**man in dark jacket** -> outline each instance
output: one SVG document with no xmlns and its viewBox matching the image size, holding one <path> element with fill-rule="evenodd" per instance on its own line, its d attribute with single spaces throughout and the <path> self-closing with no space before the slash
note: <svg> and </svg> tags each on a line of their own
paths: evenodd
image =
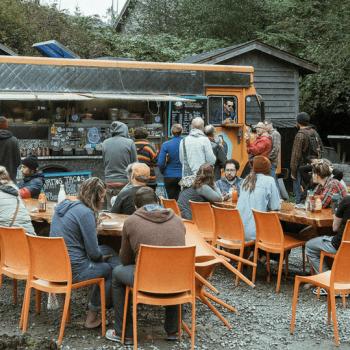
<svg viewBox="0 0 350 350">
<path fill-rule="evenodd" d="M 4 166 L 7 170 L 9 174 L 12 181 L 16 182 L 17 169 L 20 164 L 21 160 L 20 154 L 20 150 L 17 138 L 13 136 L 12 132 L 8 131 L 8 122 L 6 118 L 0 115 L 0 165 Z"/>
<path fill-rule="evenodd" d="M 107 185 L 107 205 L 110 209 L 110 202 L 111 198 L 119 193 L 119 192 L 128 182 L 126 171 L 128 165 L 137 161 L 137 156 L 136 147 L 133 141 L 128 136 L 128 128 L 123 122 L 115 121 L 111 123 L 110 129 L 112 136 L 104 141 L 102 144 L 102 150 L 105 173 L 105 181 Z"/>
<path fill-rule="evenodd" d="M 133 286 L 135 265 L 139 249 L 141 244 L 161 246 L 181 246 L 185 245 L 185 228 L 181 218 L 177 217 L 172 210 L 162 208 L 159 204 L 157 197 L 152 189 L 148 187 L 143 187 L 136 192 L 135 199 L 135 204 L 138 209 L 132 216 L 125 221 L 123 229 L 121 247 L 119 256 L 122 264 L 118 267 L 114 268 L 112 280 L 113 298 L 115 313 L 115 329 L 108 330 L 106 334 L 106 338 L 113 341 L 120 342 L 123 318 L 125 291 L 125 285 Z M 166 317 L 164 327 L 168 335 L 167 340 L 175 340 L 178 324 L 178 306 L 168 306 L 166 309 Z M 132 342 L 132 319 L 130 306 L 129 302 L 126 325 L 126 334 L 125 345 L 130 345 Z"/>
<path fill-rule="evenodd" d="M 291 177 L 293 181 L 293 190 L 295 198 L 297 204 L 301 202 L 302 193 L 301 184 L 301 175 L 300 168 L 308 163 L 312 159 L 321 158 L 322 154 L 322 145 L 320 137 L 317 132 L 310 124 L 310 117 L 306 112 L 302 112 L 297 115 L 297 125 L 298 131 L 295 137 L 292 150 L 290 166 L 291 170 Z M 312 154 L 312 151 L 310 141 L 311 138 L 313 138 L 320 141 L 319 149 L 320 147 L 319 154 Z"/>
<path fill-rule="evenodd" d="M 43 174 L 38 172 L 38 166 L 39 166 L 37 157 L 33 155 L 30 155 L 22 161 L 22 165 L 21 170 L 23 178 L 18 184 L 20 196 L 23 198 L 38 198 L 44 184 L 44 178 Z"/>
<path fill-rule="evenodd" d="M 207 125 L 204 130 L 205 135 L 207 136 L 210 141 L 212 148 L 214 154 L 216 158 L 216 161 L 214 167 L 214 175 L 215 181 L 219 180 L 221 177 L 221 169 L 224 168 L 225 163 L 227 159 L 224 148 L 223 147 L 219 142 L 220 141 L 215 139 L 215 127 L 212 125 Z"/>
</svg>

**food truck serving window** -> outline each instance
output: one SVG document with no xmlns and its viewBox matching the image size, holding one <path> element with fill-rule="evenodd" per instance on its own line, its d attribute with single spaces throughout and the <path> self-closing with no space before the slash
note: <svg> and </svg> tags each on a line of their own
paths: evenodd
<svg viewBox="0 0 350 350">
<path fill-rule="evenodd" d="M 208 123 L 215 125 L 221 125 L 225 120 L 229 118 L 233 123 L 237 123 L 237 96 L 208 96 Z"/>
<path fill-rule="evenodd" d="M 256 95 L 251 95 L 246 97 L 246 124 L 249 125 L 255 124 L 261 121 L 261 110 L 260 105 L 258 99 Z"/>
</svg>

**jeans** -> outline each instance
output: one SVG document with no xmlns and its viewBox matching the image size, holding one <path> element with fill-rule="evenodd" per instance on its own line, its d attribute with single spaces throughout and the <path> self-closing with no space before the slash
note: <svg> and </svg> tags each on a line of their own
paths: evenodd
<svg viewBox="0 0 350 350">
<path fill-rule="evenodd" d="M 177 200 L 181 189 L 180 185 L 178 184 L 181 179 L 182 178 L 164 178 L 164 183 L 167 194 L 169 199 L 173 199 Z"/>
<path fill-rule="evenodd" d="M 114 251 L 111 247 L 102 245 L 100 249 L 103 255 L 114 255 L 103 262 L 95 262 L 91 261 L 87 268 L 83 268 L 83 269 L 73 276 L 73 283 L 75 283 L 91 279 L 103 277 L 105 280 L 105 289 L 106 307 L 108 308 L 112 307 L 111 288 L 112 274 L 113 268 L 120 264 L 119 257 L 115 255 Z M 100 290 L 98 285 L 94 285 L 90 296 L 89 305 L 89 310 L 98 312 L 100 308 Z"/>
<path fill-rule="evenodd" d="M 312 239 L 306 243 L 306 255 L 315 272 L 315 273 L 319 273 L 320 259 L 321 250 L 323 250 L 330 253 L 334 253 L 334 255 L 337 251 L 331 242 L 332 238 L 331 236 L 321 236 Z M 325 262 L 323 262 L 323 267 L 322 271 L 324 272 L 328 270 L 328 268 Z"/>
<path fill-rule="evenodd" d="M 299 204 L 301 201 L 302 192 L 301 189 L 301 176 L 299 170 L 297 172 L 297 176 L 295 180 L 293 178 L 293 190 L 295 197 L 296 204 Z"/>
<path fill-rule="evenodd" d="M 112 284 L 112 291 L 115 314 L 115 330 L 117 335 L 121 335 L 122 329 L 125 294 L 125 285 L 133 286 L 135 265 L 126 265 L 128 266 L 119 265 L 113 269 Z M 168 335 L 178 332 L 178 305 L 174 306 L 169 306 L 165 307 L 165 321 L 164 328 Z M 129 301 L 128 306 L 126 322 L 126 331 L 125 336 L 132 339 L 133 335 L 131 305 L 132 298 L 129 297 Z"/>
</svg>

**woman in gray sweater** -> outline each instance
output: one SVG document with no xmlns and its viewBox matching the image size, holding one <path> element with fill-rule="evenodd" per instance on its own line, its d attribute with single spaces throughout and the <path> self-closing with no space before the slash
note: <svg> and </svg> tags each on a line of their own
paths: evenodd
<svg viewBox="0 0 350 350">
<path fill-rule="evenodd" d="M 181 212 L 182 218 L 190 220 L 192 219 L 192 214 L 190 205 L 189 201 L 202 202 L 219 202 L 223 201 L 220 190 L 216 186 L 214 180 L 214 169 L 212 165 L 208 163 L 204 163 L 206 164 L 201 165 L 198 171 L 194 182 L 192 186 L 181 191 L 177 202 L 179 206 Z"/>
</svg>

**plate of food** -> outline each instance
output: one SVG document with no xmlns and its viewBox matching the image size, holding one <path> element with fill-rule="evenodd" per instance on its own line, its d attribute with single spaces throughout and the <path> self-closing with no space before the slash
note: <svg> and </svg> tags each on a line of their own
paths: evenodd
<svg viewBox="0 0 350 350">
<path fill-rule="evenodd" d="M 101 225 L 103 229 L 117 229 L 122 227 L 123 225 L 123 223 L 118 221 L 105 221 L 104 223 L 103 221 Z"/>
</svg>

